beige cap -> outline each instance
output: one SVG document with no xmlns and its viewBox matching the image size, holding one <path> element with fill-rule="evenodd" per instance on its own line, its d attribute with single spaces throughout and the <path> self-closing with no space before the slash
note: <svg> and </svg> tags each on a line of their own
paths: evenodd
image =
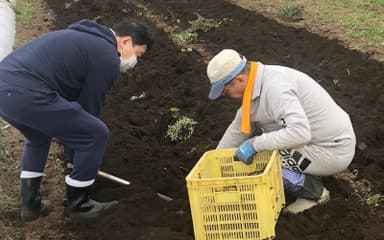
<svg viewBox="0 0 384 240">
<path fill-rule="evenodd" d="M 217 54 L 212 58 L 208 64 L 207 69 L 207 75 L 210 81 L 211 87 L 208 97 L 210 99 L 217 99 L 221 95 L 224 88 L 224 85 L 230 81 L 237 75 L 241 72 L 244 67 L 246 63 L 246 58 L 241 56 L 238 52 L 232 49 L 224 49 Z"/>
</svg>

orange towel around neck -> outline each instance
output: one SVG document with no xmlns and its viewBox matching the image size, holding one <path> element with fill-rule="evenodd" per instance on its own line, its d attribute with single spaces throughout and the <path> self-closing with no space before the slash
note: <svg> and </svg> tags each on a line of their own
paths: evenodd
<svg viewBox="0 0 384 240">
<path fill-rule="evenodd" d="M 242 102 L 242 112 L 241 131 L 244 133 L 249 134 L 251 131 L 250 116 L 250 112 L 251 102 L 254 85 L 255 80 L 256 78 L 256 74 L 258 66 L 257 62 L 250 61 L 250 70 L 246 87 L 243 95 Z"/>
</svg>

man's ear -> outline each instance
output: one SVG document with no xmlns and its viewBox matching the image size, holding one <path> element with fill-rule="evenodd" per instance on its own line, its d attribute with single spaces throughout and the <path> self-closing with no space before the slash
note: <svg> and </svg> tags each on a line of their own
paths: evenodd
<svg viewBox="0 0 384 240">
<path fill-rule="evenodd" d="M 122 38 L 121 36 L 122 44 L 125 45 L 129 43 L 129 45 L 132 41 L 133 43 L 133 40 L 131 36 L 123 36 Z"/>
<path fill-rule="evenodd" d="M 118 45 L 123 46 L 133 41 L 132 37 L 130 36 L 117 36 L 116 39 L 118 43 Z"/>
<path fill-rule="evenodd" d="M 239 74 L 239 77 L 238 78 L 241 83 L 243 83 L 247 81 L 248 77 L 248 75 L 246 74 Z"/>
</svg>

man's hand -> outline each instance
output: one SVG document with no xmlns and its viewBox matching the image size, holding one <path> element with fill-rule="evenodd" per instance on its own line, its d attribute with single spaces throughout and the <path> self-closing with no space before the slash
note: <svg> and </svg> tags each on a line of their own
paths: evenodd
<svg viewBox="0 0 384 240">
<path fill-rule="evenodd" d="M 253 146 L 251 142 L 253 140 L 247 140 L 243 142 L 236 151 L 234 157 L 235 161 L 241 161 L 245 163 L 246 164 L 248 164 L 252 163 L 253 157 L 257 152 L 256 151 Z"/>
</svg>

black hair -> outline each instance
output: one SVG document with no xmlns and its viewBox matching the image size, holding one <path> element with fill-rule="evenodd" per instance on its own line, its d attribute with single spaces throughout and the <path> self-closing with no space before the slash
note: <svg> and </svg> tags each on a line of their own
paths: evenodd
<svg viewBox="0 0 384 240">
<path fill-rule="evenodd" d="M 154 41 L 148 27 L 142 23 L 136 20 L 130 19 L 124 19 L 124 20 L 118 23 L 112 28 L 116 35 L 121 37 L 125 36 L 129 36 L 132 37 L 134 46 L 135 45 L 146 45 L 148 50 L 153 46 L 154 42 Z"/>
</svg>

